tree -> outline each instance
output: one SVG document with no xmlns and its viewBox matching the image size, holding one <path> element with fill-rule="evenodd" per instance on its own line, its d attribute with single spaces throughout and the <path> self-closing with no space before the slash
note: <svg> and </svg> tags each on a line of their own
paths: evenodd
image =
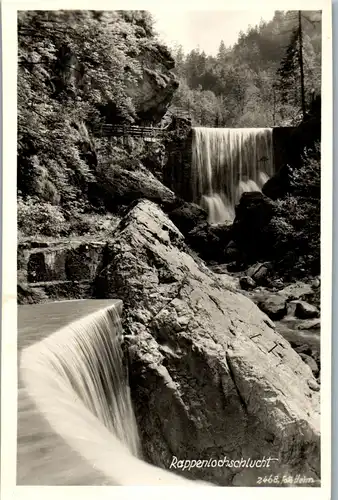
<svg viewBox="0 0 338 500">
<path fill-rule="evenodd" d="M 107 12 L 85 11 L 21 11 L 18 17 L 18 188 L 24 197 L 37 194 L 47 202 L 58 203 L 65 207 L 73 203 L 76 198 L 85 196 L 88 183 L 93 180 L 97 160 L 94 145 L 87 130 L 101 122 L 100 109 L 110 104 L 116 119 L 132 122 L 135 118 L 135 111 L 132 100 L 128 95 L 128 86 L 137 84 L 142 75 L 142 69 L 137 57 L 144 50 L 150 47 L 158 48 L 149 14 L 142 11 L 111 11 Z"/>
<path fill-rule="evenodd" d="M 297 121 L 300 112 L 303 119 L 307 116 L 312 94 L 315 86 L 316 90 L 320 92 L 320 84 L 318 84 L 318 78 L 320 82 L 320 67 L 317 62 L 310 38 L 307 34 L 303 32 L 302 17 L 302 12 L 298 10 L 297 22 L 297 26 L 293 29 L 290 41 L 277 73 L 279 81 L 278 84 L 281 102 L 284 107 L 294 108 L 294 117 Z"/>
<path fill-rule="evenodd" d="M 217 55 L 217 60 L 222 63 L 223 62 L 224 62 L 227 52 L 227 50 L 225 44 L 223 40 L 221 40 Z"/>
</svg>

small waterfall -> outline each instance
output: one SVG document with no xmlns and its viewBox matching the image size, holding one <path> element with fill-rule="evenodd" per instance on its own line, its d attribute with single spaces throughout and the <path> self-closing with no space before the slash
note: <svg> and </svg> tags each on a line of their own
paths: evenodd
<svg viewBox="0 0 338 500">
<path fill-rule="evenodd" d="M 272 129 L 266 128 L 237 129 L 233 128 L 211 128 L 197 127 L 193 129 L 192 150 L 192 187 L 194 202 L 208 208 L 209 222 L 218 224 L 234 218 L 234 208 L 243 192 L 248 191 L 259 191 L 273 173 L 273 158 Z"/>
<path fill-rule="evenodd" d="M 116 485 L 147 485 L 172 484 L 193 486 L 200 483 L 185 479 L 146 463 L 141 460 L 139 435 L 132 405 L 126 370 L 124 365 L 121 346 L 122 336 L 119 315 L 115 308 L 110 306 L 88 315 L 62 328 L 43 339 L 23 349 L 21 353 L 20 366 L 18 442 L 18 468 L 26 472 L 23 484 L 29 484 L 29 474 L 39 478 L 39 484 Z"/>
</svg>

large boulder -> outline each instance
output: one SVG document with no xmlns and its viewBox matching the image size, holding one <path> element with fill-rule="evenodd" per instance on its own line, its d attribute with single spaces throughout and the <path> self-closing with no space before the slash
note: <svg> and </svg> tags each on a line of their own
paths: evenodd
<svg viewBox="0 0 338 500">
<path fill-rule="evenodd" d="M 89 196 L 92 202 L 98 199 L 103 202 L 107 209 L 114 212 L 122 206 L 126 206 L 135 201 L 142 198 L 146 198 L 159 204 L 166 210 L 171 210 L 175 208 L 177 203 L 175 194 L 167 187 L 162 184 L 155 176 L 141 165 L 133 170 L 128 170 L 116 165 L 112 165 L 107 171 L 102 171 L 98 176 L 97 182 L 92 184 L 89 189 Z"/>
<path fill-rule="evenodd" d="M 176 208 L 168 214 L 170 219 L 181 232 L 186 235 L 191 231 L 197 226 L 206 223 L 207 217 L 207 213 L 203 208 L 196 204 L 182 201 L 181 205 Z"/>
<path fill-rule="evenodd" d="M 283 296 L 276 294 L 270 294 L 266 299 L 258 303 L 259 308 L 269 316 L 273 320 L 278 320 L 283 318 L 287 313 L 287 307 L 285 298 Z"/>
<path fill-rule="evenodd" d="M 267 244 L 270 236 L 263 231 L 269 224 L 275 212 L 275 203 L 265 196 L 260 192 L 245 192 L 241 197 L 240 201 L 235 210 L 235 218 L 232 229 L 232 237 L 243 257 L 243 259 L 249 263 L 253 263 L 262 258 L 269 259 L 271 251 L 269 252 L 271 244 Z"/>
<path fill-rule="evenodd" d="M 305 319 L 318 318 L 319 314 L 317 307 L 306 302 L 299 300 L 296 305 L 295 314 L 298 318 L 303 319 Z"/>
<path fill-rule="evenodd" d="M 272 177 L 267 180 L 262 189 L 263 194 L 272 199 L 272 200 L 276 200 L 283 197 L 291 191 L 292 175 L 292 171 L 289 165 L 287 164 L 281 167 Z"/>
<path fill-rule="evenodd" d="M 191 248 L 197 252 L 200 257 L 208 261 L 219 262 L 224 262 L 226 258 L 228 244 L 230 243 L 232 231 L 232 226 L 226 223 L 217 225 L 212 225 L 205 221 L 193 228 L 187 236 L 187 242 Z"/>
<path fill-rule="evenodd" d="M 127 84 L 127 95 L 131 98 L 136 109 L 138 118 L 143 122 L 149 122 L 160 121 L 167 111 L 171 102 L 173 96 L 179 85 L 177 77 L 173 71 L 175 63 L 171 55 L 166 47 L 159 44 L 149 44 L 148 48 L 142 51 L 138 56 L 138 60 L 142 68 L 142 76 L 136 82 L 129 80 Z"/>
<path fill-rule="evenodd" d="M 290 346 L 274 329 L 270 319 L 255 306 L 251 300 L 236 292 L 201 262 L 187 253 L 183 235 L 155 204 L 142 200 L 122 219 L 110 248 L 111 261 L 101 273 L 96 288 L 105 297 L 120 297 L 124 303 L 123 323 L 129 362 L 129 373 L 132 397 L 142 440 L 144 459 L 160 466 L 176 472 L 222 485 L 238 485 L 255 486 L 260 475 L 303 474 L 318 481 L 320 471 L 320 435 L 318 387 L 310 369 Z M 182 471 L 177 460 L 215 458 L 242 461 L 242 464 L 232 464 L 216 467 L 196 467 Z M 243 463 L 244 459 L 262 459 L 263 456 L 273 458 L 265 470 L 247 467 Z"/>
</svg>

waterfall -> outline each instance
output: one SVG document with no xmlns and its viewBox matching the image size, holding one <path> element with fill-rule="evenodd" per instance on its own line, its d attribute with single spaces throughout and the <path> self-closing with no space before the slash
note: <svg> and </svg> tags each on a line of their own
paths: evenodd
<svg viewBox="0 0 338 500">
<path fill-rule="evenodd" d="M 192 189 L 194 202 L 208 209 L 209 223 L 221 223 L 234 218 L 234 208 L 243 192 L 250 191 L 260 191 L 266 181 L 274 172 L 273 161 L 272 128 L 253 128 L 249 129 L 233 128 L 211 128 L 197 127 L 193 129 L 192 148 Z"/>
<path fill-rule="evenodd" d="M 121 343 L 122 339 L 120 317 L 115 307 L 110 306 L 87 315 L 65 326 L 39 341 L 25 347 L 21 352 L 18 415 L 18 473 L 20 484 L 131 485 L 157 485 L 161 484 L 196 485 L 200 483 L 185 479 L 141 461 L 140 441 L 122 354 Z"/>
</svg>

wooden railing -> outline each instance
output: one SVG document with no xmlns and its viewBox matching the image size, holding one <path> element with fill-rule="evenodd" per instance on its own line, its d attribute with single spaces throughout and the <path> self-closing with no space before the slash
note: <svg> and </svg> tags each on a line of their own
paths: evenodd
<svg viewBox="0 0 338 500">
<path fill-rule="evenodd" d="M 125 137 L 129 136 L 147 139 L 162 137 L 167 134 L 167 130 L 164 128 L 146 126 L 126 125 L 122 125 L 104 124 L 97 130 L 102 136 L 111 137 Z"/>
<path fill-rule="evenodd" d="M 106 123 L 95 129 L 97 134 L 102 136 L 109 137 L 127 137 L 129 136 L 147 139 L 153 139 L 163 137 L 168 133 L 168 128 L 166 127 L 140 126 L 136 125 L 120 124 L 108 124 Z M 171 108 L 170 113 L 175 115 L 180 118 L 190 118 L 189 112 L 186 111 L 180 108 Z"/>
</svg>

